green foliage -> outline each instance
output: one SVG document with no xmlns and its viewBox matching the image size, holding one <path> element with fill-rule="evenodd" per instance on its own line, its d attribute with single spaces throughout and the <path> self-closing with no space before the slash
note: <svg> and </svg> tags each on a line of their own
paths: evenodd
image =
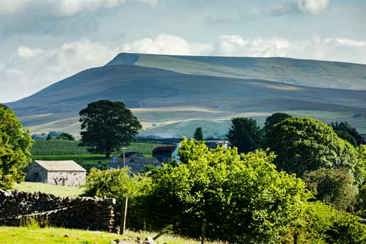
<svg viewBox="0 0 366 244">
<path fill-rule="evenodd" d="M 235 149 L 229 149 L 219 148 L 215 150 L 209 150 L 204 144 L 185 140 L 182 144 L 181 151 L 185 155 L 180 155 L 185 161 L 178 165 L 166 164 L 152 176 L 155 187 L 150 203 L 154 213 L 160 213 L 156 220 L 162 226 L 173 224 L 176 231 L 188 235 L 195 237 L 203 235 L 210 239 L 216 239 L 225 240 L 236 243 L 277 243 L 281 233 L 286 232 L 288 227 L 295 223 L 301 212 L 303 202 L 308 196 L 303 182 L 283 172 L 278 172 L 272 162 L 274 158 L 274 154 L 261 151 L 255 152 L 240 156 Z"/>
<path fill-rule="evenodd" d="M 193 138 L 198 141 L 202 141 L 204 139 L 203 134 L 202 128 L 200 127 L 196 128 L 196 129 L 194 133 Z"/>
<path fill-rule="evenodd" d="M 280 169 L 302 176 L 307 171 L 312 171 L 321 168 L 347 168 L 355 172 L 358 161 L 357 153 L 352 145 L 338 137 L 331 127 L 320 121 L 310 118 L 290 118 L 274 125 L 266 134 L 266 145 L 278 155 L 276 163 Z"/>
<path fill-rule="evenodd" d="M 89 146 L 93 149 L 93 151 L 106 154 L 108 158 L 112 152 L 123 146 L 127 146 L 134 138 L 142 127 L 138 120 L 126 106 L 121 102 L 114 102 L 106 100 L 102 100 L 88 104 L 87 108 L 80 111 L 81 135 L 82 145 Z"/>
<path fill-rule="evenodd" d="M 359 183 L 364 184 L 366 179 L 366 145 L 361 145 L 358 149 L 358 157 L 359 155 L 358 163 L 356 167 L 356 173 L 358 180 Z"/>
<path fill-rule="evenodd" d="M 121 200 L 126 197 L 136 197 L 144 194 L 151 190 L 151 183 L 150 179 L 146 177 L 138 176 L 130 177 L 129 175 L 128 168 L 124 168 L 122 169 L 100 170 L 96 169 L 92 169 L 87 178 L 87 182 L 85 188 L 85 195 L 88 196 L 106 197 L 115 198 Z"/>
<path fill-rule="evenodd" d="M 260 147 L 261 142 L 262 138 L 262 131 L 257 124 L 256 120 L 249 118 L 233 118 L 231 127 L 227 136 L 230 142 L 233 146 L 237 147 L 239 152 L 247 152 L 252 151 Z"/>
<path fill-rule="evenodd" d="M 353 175 L 348 170 L 344 169 L 321 169 L 304 174 L 305 175 L 304 179 L 307 184 L 308 188 L 312 191 L 317 199 L 325 202 L 332 205 L 338 209 L 345 210 L 351 210 L 356 202 L 358 191 Z"/>
<path fill-rule="evenodd" d="M 363 217 L 366 217 L 366 185 L 365 181 L 362 182 L 364 183 L 360 186 L 359 191 L 357 206 L 358 209 Z M 358 170 L 359 168 L 359 173 L 364 180 L 366 177 L 366 145 L 363 145 L 359 147 L 359 165 Z"/>
<path fill-rule="evenodd" d="M 147 207 L 150 203 L 145 200 L 152 190 L 152 183 L 151 178 L 139 175 L 131 176 L 129 174 L 128 168 L 122 168 L 124 169 L 102 170 L 92 169 L 87 178 L 87 182 L 84 195 L 89 196 L 116 198 L 121 210 L 124 205 L 125 198 L 128 197 L 128 221 L 130 229 L 143 229 L 146 222 L 147 211 Z"/>
<path fill-rule="evenodd" d="M 265 132 L 269 131 L 274 125 L 291 117 L 289 114 L 283 113 L 275 113 L 266 118 L 264 129 Z"/>
<path fill-rule="evenodd" d="M 47 155 L 72 155 L 89 154 L 89 153 L 86 147 L 79 146 L 79 142 L 75 141 L 63 140 L 48 140 L 46 141 L 35 141 L 32 150 L 32 155 L 38 157 L 36 156 Z"/>
<path fill-rule="evenodd" d="M 62 140 L 75 141 L 75 138 L 70 134 L 66 133 L 62 133 L 55 138 L 58 140 Z"/>
<path fill-rule="evenodd" d="M 348 122 L 334 122 L 330 124 L 339 137 L 345 140 L 346 140 L 354 146 L 357 146 L 366 143 L 364 139 L 355 128 L 351 126 Z"/>
<path fill-rule="evenodd" d="M 303 218 L 302 224 L 298 226 L 296 230 L 291 233 L 296 234 L 298 243 L 337 243 L 341 244 L 346 243 L 357 243 L 361 244 L 366 242 L 366 226 L 360 223 L 358 217 L 342 211 L 339 211 L 327 205 L 317 202 L 307 204 Z M 285 243 L 294 243 L 294 242 L 286 240 Z"/>
<path fill-rule="evenodd" d="M 15 182 L 20 182 L 24 177 L 23 171 L 28 164 L 30 163 L 31 159 L 31 151 L 32 141 L 31 137 L 25 129 L 24 129 L 14 113 L 8 108 L 4 106 L 0 106 L 0 188 L 11 188 Z"/>
</svg>

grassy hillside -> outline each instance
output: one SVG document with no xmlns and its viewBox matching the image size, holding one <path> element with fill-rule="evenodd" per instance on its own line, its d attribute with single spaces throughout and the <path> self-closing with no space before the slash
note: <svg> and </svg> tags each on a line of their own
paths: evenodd
<svg viewBox="0 0 366 244">
<path fill-rule="evenodd" d="M 0 243 L 9 244 L 22 244 L 37 243 L 58 244 L 62 243 L 69 244 L 109 244 L 114 243 L 115 240 L 125 241 L 130 243 L 134 243 L 138 237 L 143 240 L 148 237 L 154 237 L 157 233 L 140 232 L 138 233 L 129 231 L 122 236 L 105 232 L 89 231 L 55 228 L 43 228 L 11 227 L 0 227 Z M 201 242 L 190 239 L 187 239 L 172 235 L 164 235 L 155 242 L 158 244 L 166 243 L 167 244 L 197 244 Z M 214 242 L 206 242 L 210 244 Z"/>
<path fill-rule="evenodd" d="M 273 112 L 286 111 L 295 114 L 315 114 L 317 118 L 326 119 L 330 112 L 343 120 L 347 120 L 360 129 L 361 132 L 366 133 L 366 90 L 352 90 L 348 88 L 366 89 L 366 65 L 274 58 L 230 58 L 208 57 L 192 57 L 152 55 L 123 54 L 118 56 L 106 66 L 86 70 L 50 86 L 32 96 L 10 104 L 27 127 L 36 133 L 57 130 L 69 132 L 75 135 L 79 134 L 78 112 L 90 102 L 101 99 L 122 100 L 130 107 L 142 122 L 144 128 L 143 135 L 191 136 L 195 121 L 200 121 L 209 136 L 226 134 L 228 119 L 239 116 L 263 117 Z M 219 126 L 212 126 L 213 122 Z M 178 128 L 185 128 L 183 132 Z"/>
<path fill-rule="evenodd" d="M 281 82 L 297 85 L 327 88 L 356 89 L 366 89 L 366 66 L 358 64 L 335 62 L 311 60 L 306 60 L 286 58 L 276 58 L 229 57 L 199 56 L 183 56 L 123 53 L 116 56 L 108 65 L 136 65 L 173 71 L 188 74 L 218 76 L 235 78 L 268 80 Z"/>
</svg>

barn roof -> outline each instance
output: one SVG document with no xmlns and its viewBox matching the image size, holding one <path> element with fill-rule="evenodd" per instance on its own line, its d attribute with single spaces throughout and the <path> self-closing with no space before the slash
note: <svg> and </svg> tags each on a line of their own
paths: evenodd
<svg viewBox="0 0 366 244">
<path fill-rule="evenodd" d="M 50 161 L 36 160 L 35 162 L 43 168 L 47 170 L 48 171 L 59 171 L 86 172 L 86 170 L 74 161 L 70 160 L 66 161 Z"/>
</svg>

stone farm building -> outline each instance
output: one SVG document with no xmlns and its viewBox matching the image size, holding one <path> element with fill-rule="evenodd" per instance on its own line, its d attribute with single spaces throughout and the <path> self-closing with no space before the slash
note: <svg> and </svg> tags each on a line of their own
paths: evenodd
<svg viewBox="0 0 366 244">
<path fill-rule="evenodd" d="M 57 185 L 72 186 L 79 186 L 85 184 L 86 178 L 86 170 L 75 162 L 73 161 L 45 161 L 37 160 L 29 166 L 27 172 L 27 181 L 35 182 L 39 182 Z"/>
</svg>

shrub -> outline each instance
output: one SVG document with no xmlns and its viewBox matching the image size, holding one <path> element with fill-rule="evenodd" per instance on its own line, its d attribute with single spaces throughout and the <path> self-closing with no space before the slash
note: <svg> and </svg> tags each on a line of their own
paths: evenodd
<svg viewBox="0 0 366 244">
<path fill-rule="evenodd" d="M 151 179 L 148 177 L 138 175 L 134 176 L 130 176 L 129 173 L 128 168 L 122 168 L 124 169 L 102 170 L 92 169 L 87 179 L 86 187 L 84 195 L 88 196 L 107 197 L 116 199 L 122 214 L 122 208 L 124 205 L 125 198 L 128 197 L 128 223 L 130 229 L 140 229 L 144 228 L 144 223 L 148 221 L 146 219 L 147 213 L 146 206 L 148 206 L 146 199 L 147 195 L 150 193 L 152 188 Z"/>
<path fill-rule="evenodd" d="M 322 203 L 316 202 L 314 203 L 310 203 L 306 206 L 303 221 L 303 226 L 299 230 L 298 235 L 299 243 L 303 242 L 316 243 L 365 243 L 366 241 L 366 226 L 360 223 L 358 217 L 342 211 L 339 211 Z"/>
<path fill-rule="evenodd" d="M 227 149 L 221 148 L 211 151 L 204 144 L 186 140 L 182 143 L 181 152 L 185 155 L 180 155 L 185 161 L 177 165 L 166 164 L 153 175 L 154 191 L 150 200 L 152 215 L 156 225 L 164 226 L 172 224 L 176 232 L 194 237 L 204 236 L 210 239 L 218 239 L 238 243 L 274 243 L 278 242 L 281 233 L 286 232 L 288 227 L 294 224 L 301 214 L 303 202 L 308 196 L 305 190 L 305 185 L 301 180 L 282 172 L 278 172 L 272 162 L 275 157 L 272 153 L 261 151 L 250 153 L 240 156 L 235 149 Z"/>
<path fill-rule="evenodd" d="M 358 191 L 353 175 L 346 169 L 318 169 L 320 170 L 313 171 L 306 174 L 304 179 L 307 184 L 308 188 L 312 191 L 317 199 L 325 202 L 332 205 L 337 208 L 343 210 L 352 209 L 356 201 Z"/>
</svg>

